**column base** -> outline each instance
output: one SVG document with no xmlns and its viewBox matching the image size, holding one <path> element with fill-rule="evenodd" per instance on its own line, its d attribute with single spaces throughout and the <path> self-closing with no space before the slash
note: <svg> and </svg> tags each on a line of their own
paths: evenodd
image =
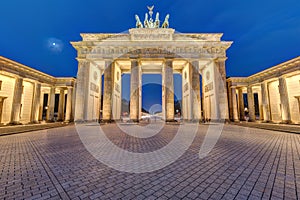
<svg viewBox="0 0 300 200">
<path fill-rule="evenodd" d="M 40 124 L 40 122 L 35 120 L 36 121 L 32 121 L 28 124 Z"/>
<path fill-rule="evenodd" d="M 7 125 L 22 125 L 22 123 L 21 122 L 14 121 L 12 122 L 11 122 Z"/>
<path fill-rule="evenodd" d="M 208 123 L 209 122 L 218 123 L 228 123 L 231 121 L 228 119 L 209 119 Z"/>
<path fill-rule="evenodd" d="M 272 121 L 270 120 L 263 120 L 262 123 L 272 123 Z"/>
<path fill-rule="evenodd" d="M 132 123 L 139 123 L 141 121 L 138 119 L 131 119 L 127 122 Z"/>
<path fill-rule="evenodd" d="M 166 119 L 165 122 L 169 123 L 170 121 L 170 123 L 173 122 L 178 122 L 174 119 Z"/>
<path fill-rule="evenodd" d="M 278 124 L 291 124 L 293 122 L 290 120 L 283 120 Z"/>
<path fill-rule="evenodd" d="M 65 120 L 64 123 L 70 123 L 74 122 L 74 120 Z"/>
<path fill-rule="evenodd" d="M 114 123 L 117 121 L 110 119 L 103 119 L 99 120 L 99 123 L 103 123 L 108 124 Z"/>
<path fill-rule="evenodd" d="M 205 123 L 205 120 L 201 119 L 183 119 L 183 122 L 190 123 L 200 123 L 198 124 L 202 123 Z"/>
</svg>

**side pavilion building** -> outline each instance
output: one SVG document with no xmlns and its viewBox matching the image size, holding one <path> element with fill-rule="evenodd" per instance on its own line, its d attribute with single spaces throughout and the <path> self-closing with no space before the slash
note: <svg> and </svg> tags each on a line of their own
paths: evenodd
<svg viewBox="0 0 300 200">
<path fill-rule="evenodd" d="M 248 77 L 232 77 L 227 79 L 229 101 L 230 119 L 233 121 L 245 120 L 245 110 L 250 121 L 258 121 L 280 123 L 293 123 L 300 124 L 300 56 L 293 59 L 277 65 L 255 74 Z"/>
</svg>

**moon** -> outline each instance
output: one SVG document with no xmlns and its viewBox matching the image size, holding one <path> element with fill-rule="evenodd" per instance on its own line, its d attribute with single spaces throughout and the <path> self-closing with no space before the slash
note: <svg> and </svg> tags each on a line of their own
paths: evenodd
<svg viewBox="0 0 300 200">
<path fill-rule="evenodd" d="M 57 38 L 56 38 L 52 37 L 54 38 L 49 38 L 45 41 L 47 41 L 46 44 L 46 48 L 52 52 L 57 53 L 63 52 L 62 51 L 64 46 L 63 41 Z"/>
</svg>

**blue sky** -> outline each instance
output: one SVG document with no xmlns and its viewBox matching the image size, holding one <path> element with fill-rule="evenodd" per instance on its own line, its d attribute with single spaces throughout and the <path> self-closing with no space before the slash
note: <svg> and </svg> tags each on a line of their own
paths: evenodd
<svg viewBox="0 0 300 200">
<path fill-rule="evenodd" d="M 224 33 L 223 40 L 229 40 L 235 42 L 228 51 L 228 59 L 226 63 L 227 71 L 227 76 L 247 76 L 272 66 L 300 55 L 300 5 L 299 0 L 254 0 L 250 1 L 232 0 L 212 0 L 208 1 L 198 0 L 155 0 L 151 1 L 145 0 L 112 0 L 108 1 L 96 0 L 12 0 L 1 2 L 0 22 L 1 26 L 0 37 L 0 55 L 4 56 L 55 76 L 76 76 L 77 70 L 76 52 L 68 42 L 81 40 L 80 33 L 117 33 L 125 31 L 135 26 L 134 14 L 138 14 L 143 19 L 144 14 L 147 10 L 146 5 L 155 5 L 155 12 L 159 11 L 162 19 L 168 12 L 170 15 L 170 27 L 181 33 Z"/>
</svg>

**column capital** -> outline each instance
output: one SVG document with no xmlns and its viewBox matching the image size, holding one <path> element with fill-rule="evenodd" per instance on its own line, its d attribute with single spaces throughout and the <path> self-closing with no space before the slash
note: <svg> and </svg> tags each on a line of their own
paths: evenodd
<svg viewBox="0 0 300 200">
<path fill-rule="evenodd" d="M 130 59 L 131 64 L 131 68 L 134 66 L 140 66 L 141 64 L 141 60 L 140 59 L 136 59 L 132 58 L 134 59 Z"/>
<path fill-rule="evenodd" d="M 199 63 L 199 59 L 197 58 L 190 58 L 186 60 L 190 63 L 197 62 Z"/>
<path fill-rule="evenodd" d="M 163 57 L 163 63 L 170 62 L 172 62 L 173 64 L 174 58 L 169 57 L 165 57 L 164 59 Z"/>
<path fill-rule="evenodd" d="M 175 56 L 173 55 L 167 55 L 169 56 L 165 56 L 164 59 L 167 60 L 174 60 L 175 58 Z"/>
<path fill-rule="evenodd" d="M 137 55 L 132 55 L 132 53 L 129 57 L 130 60 L 137 60 L 141 58 Z"/>
<path fill-rule="evenodd" d="M 167 64 L 167 63 L 171 65 L 173 68 L 173 59 L 164 59 L 163 64 Z"/>
<path fill-rule="evenodd" d="M 77 58 L 75 59 L 79 62 L 77 63 L 83 63 L 81 64 L 86 63 L 90 63 L 90 61 L 86 59 L 81 58 Z"/>
<path fill-rule="evenodd" d="M 115 59 L 114 57 L 110 57 L 109 56 L 101 58 L 106 61 L 116 60 Z"/>
<path fill-rule="evenodd" d="M 287 77 L 287 75 L 280 75 L 278 78 L 278 80 L 283 79 L 284 81 Z"/>
<path fill-rule="evenodd" d="M 221 57 L 219 58 L 215 58 L 214 61 L 217 62 L 225 62 L 227 59 L 227 57 Z"/>
</svg>

